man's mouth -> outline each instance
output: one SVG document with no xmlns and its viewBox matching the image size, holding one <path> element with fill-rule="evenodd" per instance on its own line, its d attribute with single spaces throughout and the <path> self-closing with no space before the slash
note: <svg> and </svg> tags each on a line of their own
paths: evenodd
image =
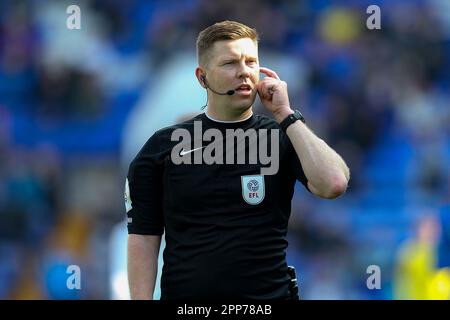
<svg viewBox="0 0 450 320">
<path fill-rule="evenodd" d="M 235 89 L 236 92 L 241 93 L 250 93 L 252 90 L 251 86 L 247 84 L 243 84 L 241 85 Z"/>
</svg>

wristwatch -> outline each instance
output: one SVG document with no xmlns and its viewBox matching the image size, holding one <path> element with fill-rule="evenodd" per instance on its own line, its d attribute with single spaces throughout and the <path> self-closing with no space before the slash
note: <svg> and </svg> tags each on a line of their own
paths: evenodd
<svg viewBox="0 0 450 320">
<path fill-rule="evenodd" d="M 284 119 L 280 124 L 281 127 L 284 132 L 286 132 L 287 128 L 292 124 L 298 120 L 303 121 L 301 122 L 305 123 L 305 119 L 302 114 L 299 110 L 295 110 L 293 114 L 291 114 Z"/>
</svg>

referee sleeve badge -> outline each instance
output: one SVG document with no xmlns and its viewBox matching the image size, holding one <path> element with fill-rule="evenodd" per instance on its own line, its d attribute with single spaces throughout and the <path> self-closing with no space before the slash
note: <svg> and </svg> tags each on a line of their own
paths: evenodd
<svg viewBox="0 0 450 320">
<path fill-rule="evenodd" d="M 131 209 L 132 207 L 132 203 L 130 198 L 130 194 L 129 185 L 128 179 L 126 179 L 125 185 L 125 189 L 124 196 L 126 212 L 128 213 Z"/>
</svg>

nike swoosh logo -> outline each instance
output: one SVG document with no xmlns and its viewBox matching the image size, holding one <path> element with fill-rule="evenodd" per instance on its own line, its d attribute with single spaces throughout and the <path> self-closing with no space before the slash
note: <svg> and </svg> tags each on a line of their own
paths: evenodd
<svg viewBox="0 0 450 320">
<path fill-rule="evenodd" d="M 197 148 L 185 151 L 182 149 L 180 152 L 180 156 L 183 156 L 187 154 L 195 151 L 201 149 L 205 148 L 204 147 L 201 147 Z"/>
</svg>

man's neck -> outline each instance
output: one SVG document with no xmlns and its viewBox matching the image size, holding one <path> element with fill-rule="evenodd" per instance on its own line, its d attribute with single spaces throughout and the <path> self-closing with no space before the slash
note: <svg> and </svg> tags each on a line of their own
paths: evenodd
<svg viewBox="0 0 450 320">
<path fill-rule="evenodd" d="M 217 121 L 224 121 L 228 122 L 241 121 L 245 120 L 251 117 L 253 113 L 252 109 L 251 107 L 242 112 L 235 113 L 227 112 L 220 112 L 209 106 L 208 107 L 206 113 L 208 117 Z"/>
</svg>

